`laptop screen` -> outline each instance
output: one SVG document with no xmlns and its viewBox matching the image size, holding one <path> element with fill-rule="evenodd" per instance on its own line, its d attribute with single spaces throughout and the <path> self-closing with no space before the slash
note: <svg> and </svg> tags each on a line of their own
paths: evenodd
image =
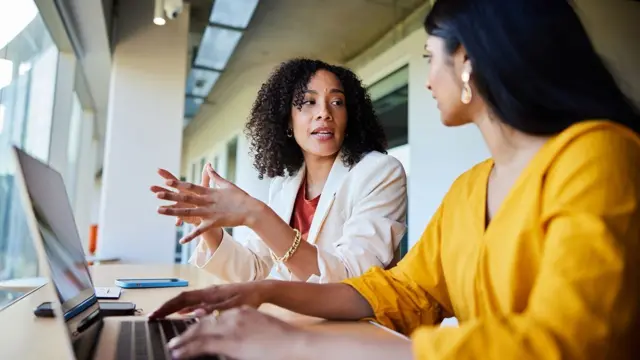
<svg viewBox="0 0 640 360">
<path fill-rule="evenodd" d="M 58 172 L 16 148 L 26 188 L 33 207 L 33 212 L 35 216 L 50 269 L 50 276 L 59 298 L 64 316 L 78 359 L 83 358 L 78 352 L 85 352 L 78 348 L 87 346 L 86 341 L 80 341 L 83 328 L 96 323 L 100 316 L 99 305 L 95 296 L 93 284 L 68 198 L 62 177 Z"/>
<path fill-rule="evenodd" d="M 78 306 L 94 297 L 94 290 L 91 277 L 88 269 L 84 253 L 61 174 L 37 160 L 19 151 L 19 159 L 27 190 L 32 203 L 33 209 L 43 241 L 45 250 L 51 270 L 51 276 L 58 294 L 66 318 Z"/>
</svg>

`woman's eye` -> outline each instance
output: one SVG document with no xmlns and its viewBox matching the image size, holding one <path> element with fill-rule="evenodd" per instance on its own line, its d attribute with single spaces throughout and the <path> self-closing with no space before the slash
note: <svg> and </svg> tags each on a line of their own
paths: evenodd
<svg viewBox="0 0 640 360">
<path fill-rule="evenodd" d="M 431 63 L 432 56 L 430 54 L 426 54 L 422 56 L 426 59 L 427 59 L 427 62 L 430 63 Z"/>
<path fill-rule="evenodd" d="M 315 100 L 305 100 L 304 102 L 303 100 L 303 105 L 313 105 L 315 104 Z"/>
<path fill-rule="evenodd" d="M 337 106 L 341 106 L 345 103 L 344 102 L 343 100 L 333 100 L 332 103 L 333 105 Z"/>
</svg>

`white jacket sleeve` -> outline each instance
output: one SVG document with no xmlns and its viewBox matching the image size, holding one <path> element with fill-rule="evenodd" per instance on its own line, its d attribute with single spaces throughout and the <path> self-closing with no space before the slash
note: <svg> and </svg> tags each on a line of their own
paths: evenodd
<svg viewBox="0 0 640 360">
<path fill-rule="evenodd" d="M 252 231 L 243 242 L 239 242 L 225 231 L 223 231 L 223 237 L 220 244 L 217 249 L 213 252 L 209 249 L 204 239 L 200 238 L 199 243 L 192 255 L 189 261 L 192 265 L 205 270 L 213 274 L 224 281 L 231 282 L 244 282 L 265 279 L 269 274 L 273 265 L 273 261 L 270 254 L 270 250 L 256 234 Z M 270 185 L 269 196 L 269 205 L 272 201 L 274 185 L 272 181 Z"/>
<path fill-rule="evenodd" d="M 223 231 L 223 238 L 218 248 L 213 253 L 208 247 L 205 241 L 201 239 L 189 261 L 192 265 L 205 270 L 213 274 L 224 281 L 231 282 L 244 282 L 248 281 L 261 280 L 267 277 L 273 264 L 269 250 L 257 236 L 253 233 L 247 237 L 245 244 L 240 243 L 225 231 Z"/>
<path fill-rule="evenodd" d="M 376 266 L 384 268 L 394 260 L 394 256 L 401 240 L 406 230 L 406 209 L 407 205 L 406 190 L 406 175 L 401 163 L 391 156 L 385 156 L 359 181 L 348 191 L 358 191 L 359 195 L 350 209 L 345 210 L 347 214 L 347 219 L 344 224 L 342 236 L 329 247 L 322 248 L 317 247 L 320 276 L 313 275 L 306 281 L 320 283 L 338 282 L 345 279 L 361 275 L 372 267 Z"/>
</svg>

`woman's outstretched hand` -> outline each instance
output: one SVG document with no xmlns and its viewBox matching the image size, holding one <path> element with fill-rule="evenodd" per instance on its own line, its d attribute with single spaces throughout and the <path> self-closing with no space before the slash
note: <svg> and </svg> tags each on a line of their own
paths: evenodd
<svg viewBox="0 0 640 360">
<path fill-rule="evenodd" d="M 201 186 L 171 178 L 165 178 L 165 185 L 177 191 L 170 191 L 157 185 L 151 188 L 159 199 L 174 201 L 175 204 L 159 207 L 158 212 L 164 215 L 180 217 L 184 219 L 200 219 L 197 227 L 190 233 L 184 236 L 179 242 L 183 244 L 192 240 L 211 229 L 225 227 L 233 227 L 252 224 L 266 205 L 248 194 L 238 187 L 218 175 L 208 163 L 204 168 L 208 176 L 215 181 L 216 187 Z"/>
<path fill-rule="evenodd" d="M 198 217 L 176 217 L 176 226 L 180 226 L 184 222 L 194 225 L 198 226 L 202 220 Z M 159 169 L 158 174 L 166 181 L 179 181 L 179 179 L 167 170 L 163 169 Z M 201 184 L 200 186 L 205 187 L 209 187 L 210 178 L 209 174 L 205 166 L 202 171 Z M 167 192 L 171 191 L 159 186 L 152 186 L 151 191 L 155 193 L 163 192 Z M 184 204 L 177 204 L 172 206 L 178 208 L 183 207 L 193 207 L 192 205 Z M 189 193 L 180 189 L 179 193 L 184 194 Z"/>
</svg>

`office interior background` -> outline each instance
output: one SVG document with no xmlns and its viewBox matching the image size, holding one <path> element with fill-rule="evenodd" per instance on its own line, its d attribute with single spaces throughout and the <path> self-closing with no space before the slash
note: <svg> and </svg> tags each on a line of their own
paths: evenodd
<svg viewBox="0 0 640 360">
<path fill-rule="evenodd" d="M 269 179 L 259 180 L 253 166 L 243 128 L 259 86 L 278 63 L 297 56 L 316 58 L 353 69 L 367 86 L 389 139 L 389 153 L 401 160 L 408 175 L 408 232 L 402 244 L 405 253 L 417 240 L 454 178 L 489 155 L 475 127 L 448 129 L 441 125 L 436 105 L 425 87 L 428 65 L 421 55 L 426 36 L 421 24 L 433 1 L 417 0 L 165 0 L 164 7 L 155 7 L 155 0 L 0 0 L 0 282 L 37 278 L 42 267 L 35 253 L 14 182 L 15 167 L 8 148 L 15 144 L 61 172 L 85 251 L 103 259 L 114 258 L 126 263 L 185 263 L 196 244 L 178 245 L 177 240 L 190 226 L 175 227 L 172 219 L 156 215 L 158 201 L 147 188 L 158 181 L 157 168 L 164 168 L 198 184 L 202 167 L 208 162 L 222 175 L 259 199 L 266 200 Z M 624 90 L 640 105 L 640 2 L 629 0 L 576 0 L 577 8 L 597 48 L 614 69 Z M 0 308 L 19 295 L 0 288 Z M 231 229 L 240 240 L 248 229 Z"/>
</svg>

